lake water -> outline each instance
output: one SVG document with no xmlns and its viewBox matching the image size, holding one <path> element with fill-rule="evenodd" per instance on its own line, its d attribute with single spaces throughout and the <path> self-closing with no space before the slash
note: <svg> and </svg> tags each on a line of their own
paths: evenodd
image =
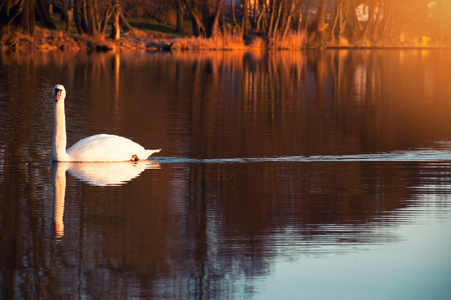
<svg viewBox="0 0 451 300">
<path fill-rule="evenodd" d="M 0 299 L 346 299 L 451 299 L 451 50 L 328 50 L 324 51 L 251 53 L 219 52 L 90 54 L 50 53 L 0 53 Z M 65 85 L 68 146 L 89 134 L 110 133 L 128 137 L 149 149 L 164 149 L 150 161 L 134 163 L 50 163 L 53 122 L 52 88 L 57 82 Z"/>
</svg>

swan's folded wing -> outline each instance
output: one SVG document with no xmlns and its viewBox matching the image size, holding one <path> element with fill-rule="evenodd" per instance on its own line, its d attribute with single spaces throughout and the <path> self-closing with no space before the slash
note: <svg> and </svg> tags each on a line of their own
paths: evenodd
<svg viewBox="0 0 451 300">
<path fill-rule="evenodd" d="M 68 149 L 67 152 L 71 161 L 126 161 L 132 159 L 133 155 L 139 155 L 136 153 L 142 153 L 146 150 L 140 145 L 126 138 L 114 135 L 102 134 L 91 136 L 81 140 Z"/>
</svg>

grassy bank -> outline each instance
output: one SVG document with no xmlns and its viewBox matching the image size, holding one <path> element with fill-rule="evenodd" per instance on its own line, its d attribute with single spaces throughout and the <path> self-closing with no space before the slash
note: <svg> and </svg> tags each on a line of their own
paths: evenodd
<svg viewBox="0 0 451 300">
<path fill-rule="evenodd" d="M 69 32 L 65 32 L 65 22 L 61 21 L 59 15 L 54 14 L 52 18 L 58 30 L 50 30 L 37 26 L 33 37 L 14 32 L 0 40 L 0 50 L 19 50 L 50 51 L 54 50 L 71 51 L 113 51 L 136 50 L 161 51 L 212 50 L 234 50 L 289 49 L 294 50 L 305 49 L 307 44 L 307 34 L 303 32 L 299 33 L 288 33 L 285 37 L 276 36 L 269 39 L 265 37 L 256 36 L 244 38 L 238 29 L 226 25 L 223 33 L 218 34 L 213 38 L 200 38 L 192 37 L 188 31 L 186 35 L 177 35 L 171 26 L 153 19 L 127 19 L 135 29 L 126 33 L 122 32 L 119 40 L 115 41 L 109 38 L 109 32 L 98 36 L 78 34 L 74 22 L 72 22 Z M 429 48 L 428 46 L 415 44 L 393 45 L 352 45 L 345 43 L 323 45 L 315 48 L 364 48 L 368 49 L 375 48 Z M 184 28 L 191 28 L 188 22 Z"/>
<path fill-rule="evenodd" d="M 177 51 L 194 50 L 229 50 L 274 49 L 301 49 L 305 43 L 305 36 L 301 34 L 289 34 L 283 39 L 279 38 L 267 39 L 257 36 L 244 38 L 239 29 L 226 26 L 223 33 L 219 33 L 213 38 L 205 38 L 193 37 L 190 32 L 191 25 L 188 21 L 184 27 L 188 29 L 185 35 L 176 34 L 171 26 L 163 22 L 151 18 L 141 19 L 128 18 L 128 22 L 136 29 L 129 32 L 121 32 L 121 38 L 116 41 L 110 39 L 108 30 L 104 35 L 79 35 L 73 21 L 68 32 L 65 31 L 66 23 L 60 19 L 60 14 L 53 14 L 52 19 L 58 30 L 50 30 L 37 26 L 33 37 L 14 32 L 0 43 L 3 50 L 32 50 L 49 51 L 54 50 L 73 51 L 118 51 L 130 49 L 141 49 L 158 51 L 167 50 Z"/>
</svg>

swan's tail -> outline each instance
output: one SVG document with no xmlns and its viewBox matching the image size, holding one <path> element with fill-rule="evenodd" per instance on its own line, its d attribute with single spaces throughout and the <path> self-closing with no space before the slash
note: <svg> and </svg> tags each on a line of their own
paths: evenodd
<svg viewBox="0 0 451 300">
<path fill-rule="evenodd" d="M 157 153 L 161 151 L 163 149 L 157 149 L 155 150 L 144 150 L 143 152 L 139 153 L 137 153 L 138 158 L 142 160 L 148 159 L 149 157 L 155 153 Z"/>
</svg>

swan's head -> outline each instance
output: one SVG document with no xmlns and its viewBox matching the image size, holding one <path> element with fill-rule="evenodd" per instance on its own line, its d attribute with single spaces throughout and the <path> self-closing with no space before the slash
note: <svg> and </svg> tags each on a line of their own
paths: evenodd
<svg viewBox="0 0 451 300">
<path fill-rule="evenodd" d="M 66 91 L 63 85 L 59 84 L 58 84 L 56 85 L 55 85 L 52 92 L 52 96 L 55 102 L 61 101 L 65 99 L 66 93 Z"/>
</svg>

